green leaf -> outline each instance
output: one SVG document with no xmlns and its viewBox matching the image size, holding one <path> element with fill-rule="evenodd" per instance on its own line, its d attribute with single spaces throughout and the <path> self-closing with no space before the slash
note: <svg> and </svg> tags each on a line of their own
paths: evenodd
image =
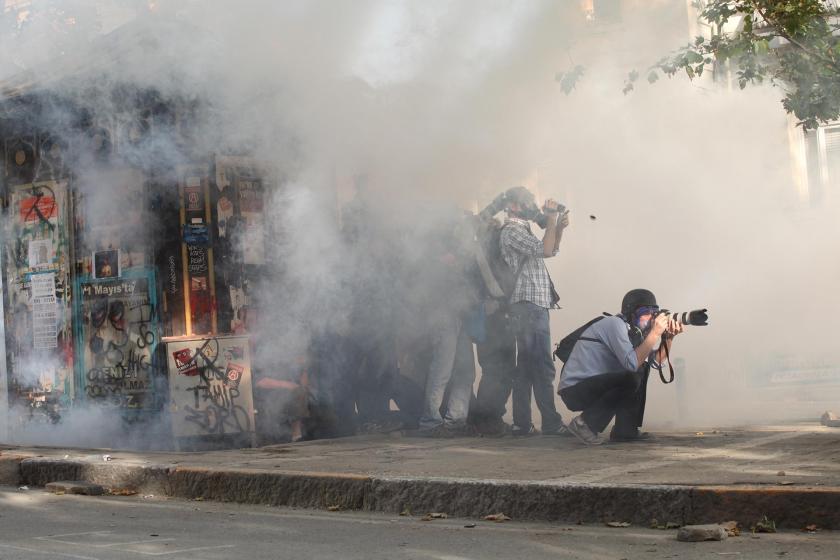
<svg viewBox="0 0 840 560">
<path fill-rule="evenodd" d="M 691 64 L 695 64 L 698 63 L 703 62 L 703 56 L 695 51 L 688 51 L 686 54 L 686 61 Z"/>
<path fill-rule="evenodd" d="M 577 65 L 572 70 L 558 73 L 555 77 L 555 80 L 559 82 L 562 90 L 566 95 L 569 95 L 585 72 L 585 68 L 581 65 Z"/>
</svg>

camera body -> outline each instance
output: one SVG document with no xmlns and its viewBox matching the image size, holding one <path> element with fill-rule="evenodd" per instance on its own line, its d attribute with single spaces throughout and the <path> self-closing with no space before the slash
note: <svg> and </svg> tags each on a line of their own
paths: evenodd
<svg viewBox="0 0 840 560">
<path fill-rule="evenodd" d="M 488 219 L 506 208 L 509 201 L 514 200 L 514 196 L 510 193 L 514 189 L 524 189 L 521 187 L 515 187 L 499 194 L 495 199 L 482 210 L 479 214 L 480 218 Z M 548 223 L 548 219 L 543 210 L 532 201 L 528 204 L 524 204 L 524 217 L 536 223 L 541 229 L 545 229 Z M 558 209 L 561 214 L 565 211 L 565 207 L 561 205 Z"/>
</svg>

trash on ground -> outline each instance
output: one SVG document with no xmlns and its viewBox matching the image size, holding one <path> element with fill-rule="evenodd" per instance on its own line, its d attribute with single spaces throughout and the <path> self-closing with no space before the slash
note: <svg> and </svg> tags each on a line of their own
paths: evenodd
<svg viewBox="0 0 840 560">
<path fill-rule="evenodd" d="M 483 517 L 483 520 L 488 521 L 499 522 L 503 522 L 511 520 L 511 518 L 503 513 L 499 513 L 493 514 Z"/>
<path fill-rule="evenodd" d="M 767 518 L 766 514 L 760 521 L 755 524 L 752 531 L 754 533 L 776 533 L 776 527 L 775 522 Z"/>
<path fill-rule="evenodd" d="M 720 525 L 714 524 L 708 524 L 706 525 L 688 525 L 680 528 L 677 533 L 677 540 L 683 542 L 723 541 L 728 537 L 727 530 Z"/>
<path fill-rule="evenodd" d="M 428 513 L 420 520 L 425 521 L 429 521 L 435 519 L 447 519 L 448 515 L 446 513 L 438 512 L 431 512 L 433 513 Z"/>
<path fill-rule="evenodd" d="M 401 511 L 399 515 L 402 516 L 411 516 L 411 513 L 409 509 L 407 508 L 406 508 L 402 511 Z"/>
<path fill-rule="evenodd" d="M 729 537 L 733 537 L 740 536 L 741 531 L 739 525 L 737 521 L 729 521 L 720 524 L 721 527 L 723 527 Z"/>
<path fill-rule="evenodd" d="M 802 530 L 803 530 L 803 532 L 811 533 L 815 533 L 819 531 L 819 527 L 815 524 L 810 524 L 805 526 Z"/>
<path fill-rule="evenodd" d="M 119 496 L 131 496 L 136 495 L 139 493 L 135 490 L 124 488 L 120 489 L 111 489 L 109 492 L 110 495 Z"/>
<path fill-rule="evenodd" d="M 333 512 L 338 511 L 342 508 L 341 507 L 340 505 L 331 505 L 327 507 L 327 510 Z"/>
<path fill-rule="evenodd" d="M 108 462 L 112 460 L 112 456 L 105 454 L 107 455 L 103 455 L 102 458 L 103 461 Z"/>
<path fill-rule="evenodd" d="M 474 528 L 477 526 L 476 523 L 469 523 L 464 525 L 464 528 Z"/>
<path fill-rule="evenodd" d="M 24 485 L 24 486 L 17 487 L 19 491 L 28 491 L 29 489 L 29 487 Z"/>
<path fill-rule="evenodd" d="M 154 499 L 155 496 L 151 494 L 147 495 L 143 495 L 142 498 L 145 499 Z"/>
<path fill-rule="evenodd" d="M 605 525 L 609 527 L 616 528 L 623 528 L 631 526 L 631 522 L 624 522 L 612 521 L 610 522 L 606 522 Z"/>
</svg>

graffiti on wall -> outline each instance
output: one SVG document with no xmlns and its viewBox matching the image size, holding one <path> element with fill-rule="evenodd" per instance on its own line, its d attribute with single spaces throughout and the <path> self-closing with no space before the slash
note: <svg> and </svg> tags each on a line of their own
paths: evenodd
<svg viewBox="0 0 840 560">
<path fill-rule="evenodd" d="M 143 276 L 104 280 L 85 280 L 80 282 L 77 318 L 80 328 L 77 342 L 79 346 L 81 383 L 88 402 L 119 409 L 146 409 L 154 407 L 155 372 L 153 368 L 153 359 L 158 340 L 158 318 L 150 288 L 154 283 L 151 270 Z"/>
<path fill-rule="evenodd" d="M 248 339 L 244 337 L 210 337 L 201 339 L 179 340 L 175 339 L 167 342 L 167 354 L 170 376 L 170 399 L 172 407 L 172 424 L 175 437 L 249 434 L 254 432 L 254 415 L 251 378 L 250 357 L 248 351 Z"/>
</svg>

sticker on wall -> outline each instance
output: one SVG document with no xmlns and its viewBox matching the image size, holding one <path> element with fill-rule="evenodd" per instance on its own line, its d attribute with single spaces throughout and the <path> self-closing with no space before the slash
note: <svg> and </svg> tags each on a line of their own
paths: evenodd
<svg viewBox="0 0 840 560">
<path fill-rule="evenodd" d="M 193 292 L 200 291 L 207 291 L 208 287 L 207 277 L 193 277 L 190 279 L 191 283 L 191 289 Z"/>
<path fill-rule="evenodd" d="M 200 211 L 203 209 L 201 191 L 200 186 L 188 186 L 184 188 L 184 195 L 186 210 L 189 212 Z"/>
<path fill-rule="evenodd" d="M 188 376 L 197 376 L 199 373 L 198 366 L 194 359 L 191 348 L 184 348 L 172 352 L 173 357 L 177 370 L 178 374 Z"/>
<path fill-rule="evenodd" d="M 234 209 L 233 204 L 225 195 L 219 198 L 217 205 L 217 212 L 218 220 L 217 218 L 219 237 L 224 239 L 227 235 L 228 222 L 233 216 Z"/>
<path fill-rule="evenodd" d="M 32 321 L 34 337 L 34 349 L 39 350 L 57 348 L 58 322 L 58 309 L 56 295 L 55 273 L 49 272 L 31 275 L 32 307 Z"/>
<path fill-rule="evenodd" d="M 232 387 L 237 388 L 241 380 L 244 371 L 244 367 L 240 365 L 233 363 L 228 363 L 225 375 Z"/>
<path fill-rule="evenodd" d="M 204 224 L 184 224 L 183 234 L 184 244 L 196 246 L 209 246 L 209 232 L 208 227 Z"/>
<path fill-rule="evenodd" d="M 49 222 L 57 218 L 58 210 L 58 206 L 54 197 L 45 194 L 39 190 L 35 195 L 24 198 L 20 201 L 19 210 L 21 221 L 28 224 L 35 222 Z"/>
<path fill-rule="evenodd" d="M 194 245 L 187 245 L 188 257 L 188 270 L 191 275 L 207 273 L 208 269 L 207 250 L 203 247 Z"/>
<path fill-rule="evenodd" d="M 118 278 L 120 275 L 120 253 L 119 249 L 109 249 L 107 250 L 94 252 L 93 257 L 93 275 L 94 279 Z"/>
<path fill-rule="evenodd" d="M 54 265 L 55 256 L 51 239 L 39 239 L 37 240 L 30 240 L 28 248 L 28 260 L 29 268 L 35 270 L 45 268 L 50 268 Z"/>
</svg>

